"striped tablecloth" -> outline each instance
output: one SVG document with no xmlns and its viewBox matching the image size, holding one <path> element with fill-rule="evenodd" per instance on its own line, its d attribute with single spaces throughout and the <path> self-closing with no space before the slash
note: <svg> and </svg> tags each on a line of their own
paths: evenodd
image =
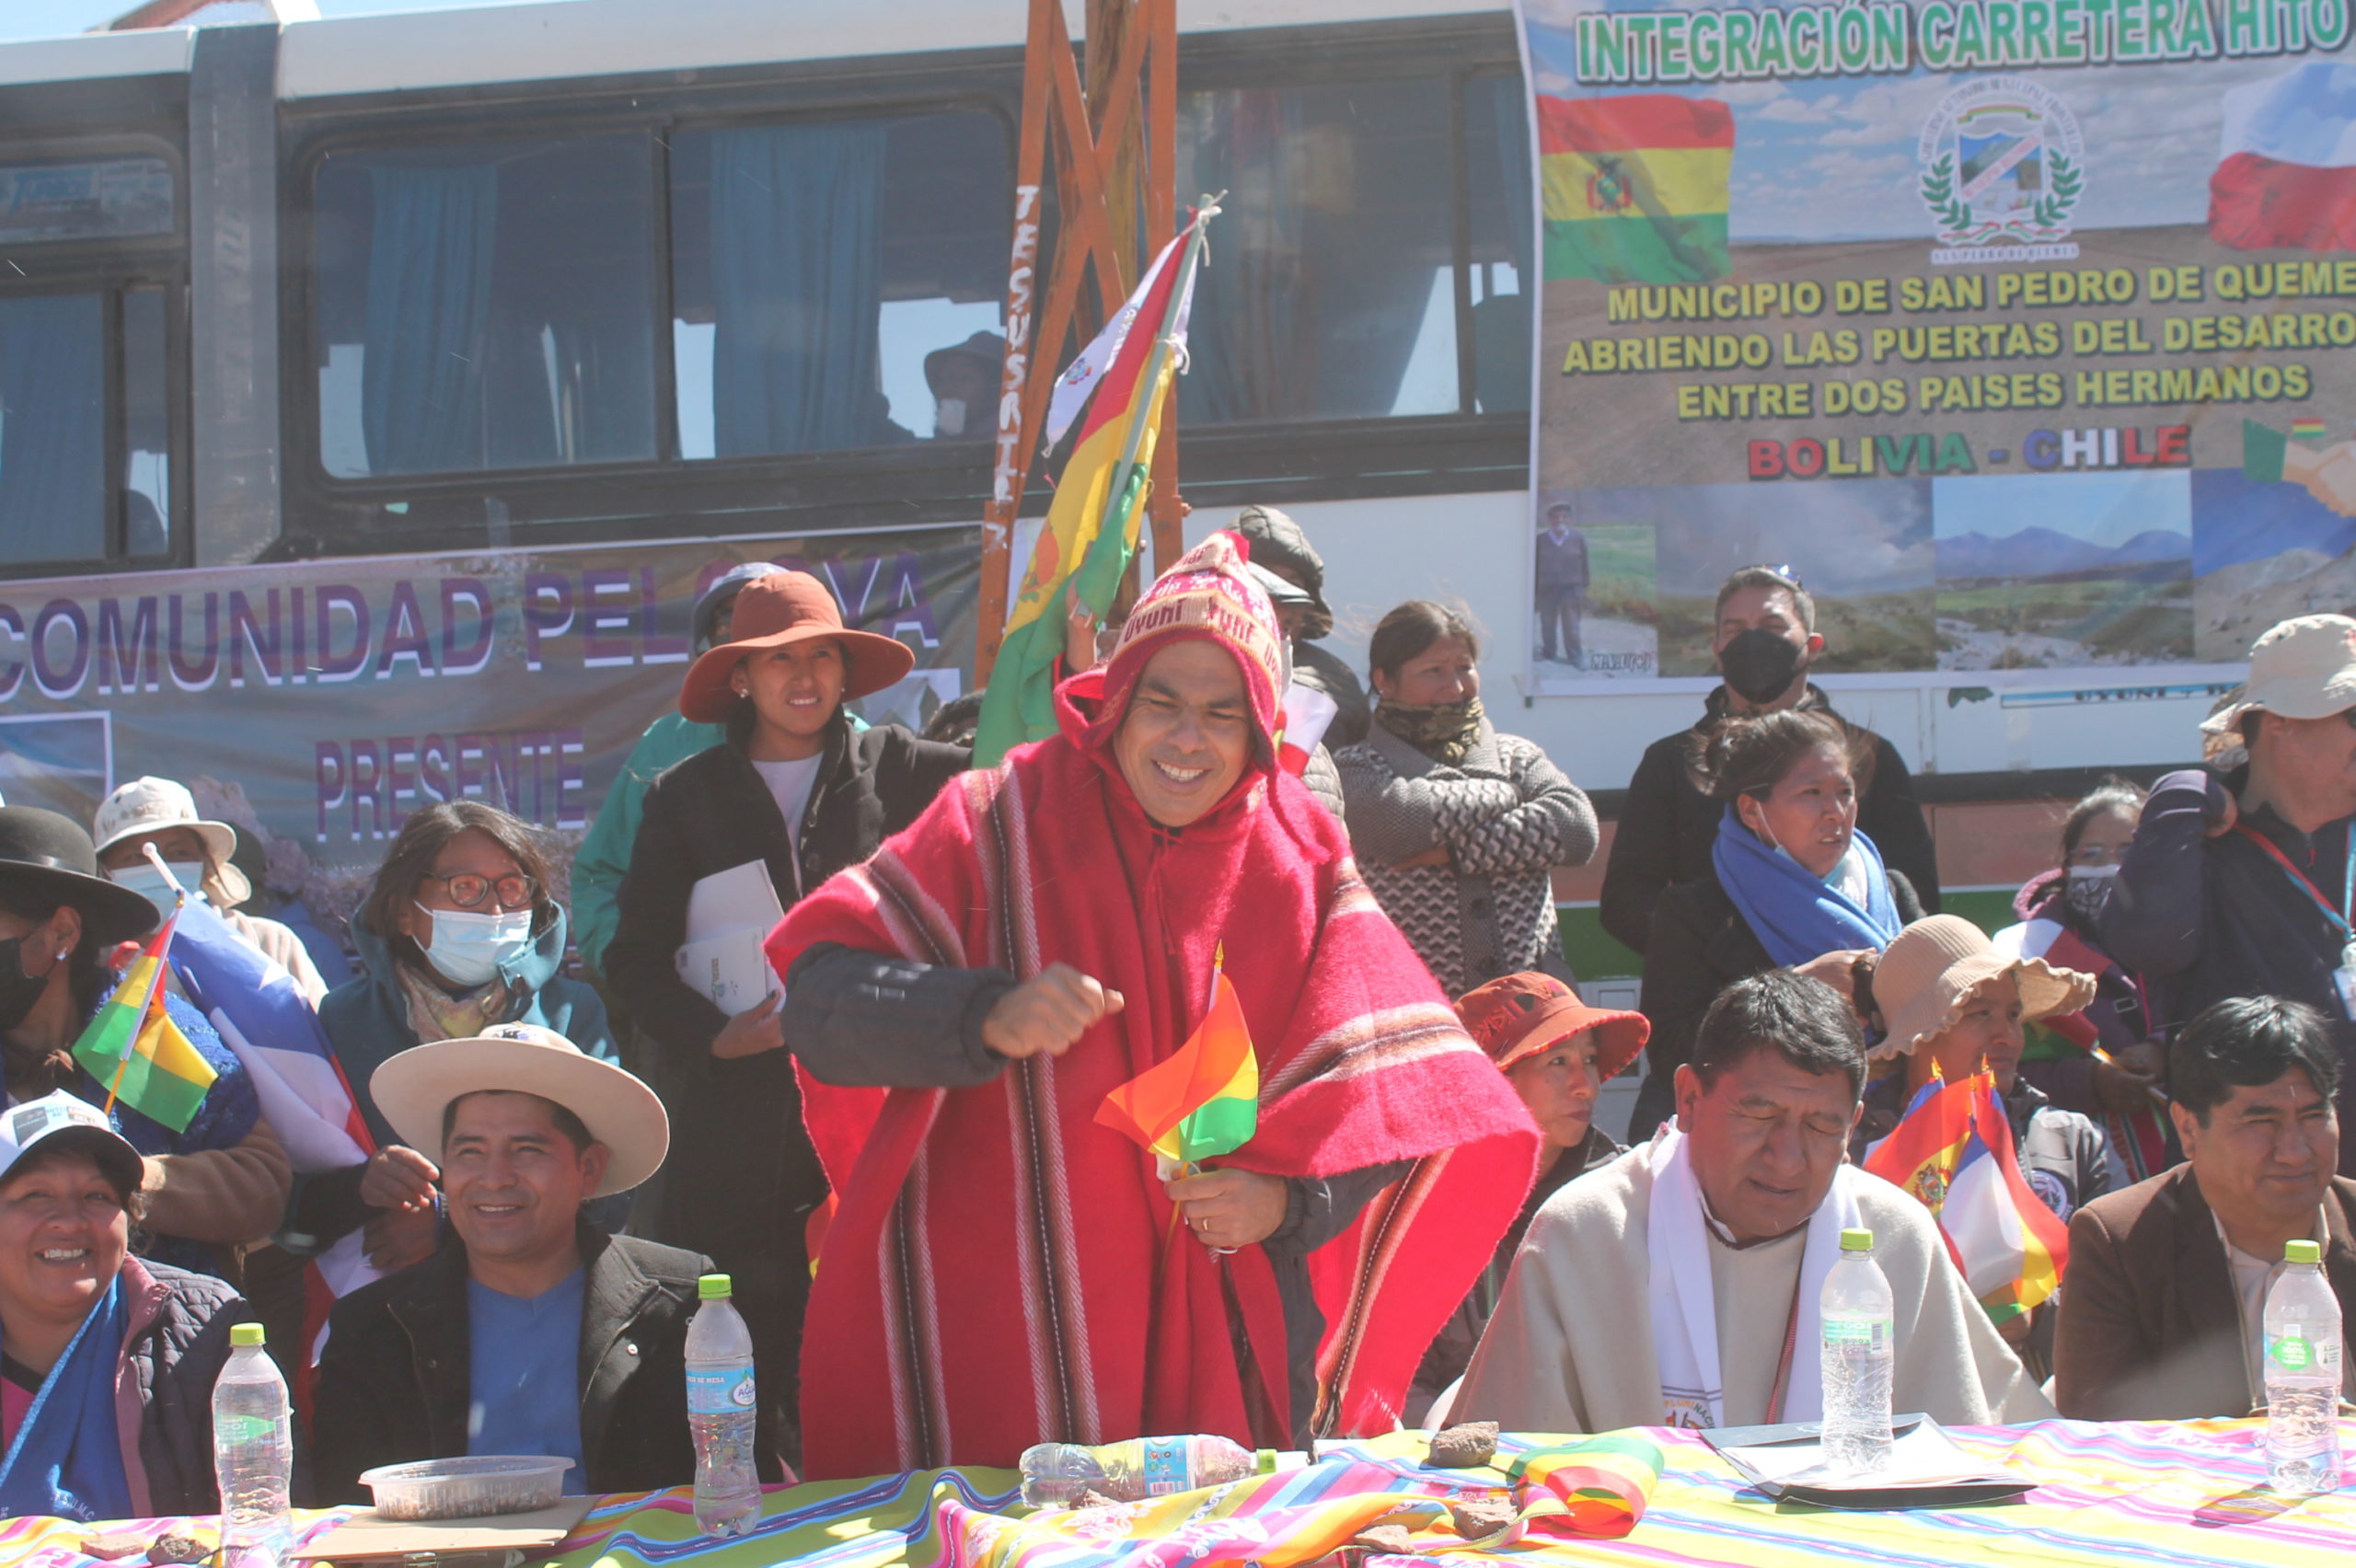
<svg viewBox="0 0 2356 1568">
<path fill-rule="evenodd" d="M 2266 1492 L 2256 1422 L 2157 1424 L 2051 1422 L 2030 1427 L 1955 1430 L 1964 1447 L 2010 1463 L 2038 1484 L 2022 1502 L 1936 1512 L 1860 1514 L 1775 1504 L 1749 1490 L 1696 1436 L 1648 1430 L 1666 1463 L 1640 1521 L 1620 1540 L 1530 1541 L 1501 1551 L 1472 1554 L 1439 1514 L 1411 1522 L 1415 1557 L 1496 1556 L 1542 1568 L 1576 1564 L 1736 1565 L 1744 1568 L 1928 1568 L 1982 1563 L 2015 1568 L 2346 1568 L 2356 1562 L 2356 1481 L 2331 1496 L 2285 1499 Z M 1351 1518 L 1372 1519 L 1403 1502 L 1483 1490 L 1484 1474 L 1425 1469 L 1421 1437 L 1408 1434 L 1329 1448 L 1316 1468 L 1123 1510 L 1093 1510 L 1050 1526 L 1009 1519 L 1015 1479 L 1005 1470 L 948 1470 L 770 1491 L 755 1532 L 722 1543 L 699 1538 L 684 1491 L 603 1500 L 565 1543 L 555 1568 L 767 1568 L 785 1561 L 817 1568 L 1203 1568 L 1215 1563 L 1290 1568 L 1320 1557 Z M 75 1547 L 88 1528 L 51 1520 L 15 1520 L 0 1530 L 0 1568 L 95 1568 Z M 341 1514 L 303 1515 L 306 1534 L 338 1520 Z M 2343 1425 L 2343 1442 L 2356 1454 L 2356 1421 Z M 1508 1438 L 1507 1452 L 1534 1444 Z"/>
</svg>

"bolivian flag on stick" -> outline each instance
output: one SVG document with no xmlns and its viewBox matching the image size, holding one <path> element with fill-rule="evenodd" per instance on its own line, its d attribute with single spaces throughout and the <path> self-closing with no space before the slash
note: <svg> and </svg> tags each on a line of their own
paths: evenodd
<svg viewBox="0 0 2356 1568">
<path fill-rule="evenodd" d="M 1993 1321 L 2001 1323 L 2032 1309 L 2054 1293 L 2067 1262 L 2067 1228 L 2028 1185 L 2017 1163 L 2009 1121 L 1995 1098 L 1992 1075 L 1985 1071 L 1949 1084 L 1935 1078 L 1920 1091 L 1895 1130 L 1867 1154 L 1863 1169 L 1906 1190 L 1933 1211 L 1956 1265 Z"/>
<path fill-rule="evenodd" d="M 165 1006 L 167 959 L 177 915 L 152 938 L 110 998 L 103 1005 L 71 1050 L 75 1060 L 96 1080 L 109 1086 L 108 1110 L 118 1101 L 176 1132 L 185 1132 L 218 1074 L 171 1021 Z"/>
<path fill-rule="evenodd" d="M 1077 443 L 1062 474 L 1032 559 L 1024 571 L 986 693 L 976 742 L 976 766 L 993 767 L 1011 747 L 1055 733 L 1054 668 L 1064 645 L 1066 585 L 1077 575 L 1080 598 L 1100 621 L 1107 612 L 1137 546 L 1164 404 L 1184 352 L 1185 325 L 1207 221 L 1218 209 L 1207 201 L 1160 255 L 1129 301 L 1065 373 L 1054 392 L 1045 437 L 1052 445 L 1086 408 Z"/>
<path fill-rule="evenodd" d="M 1635 94 L 1576 99 L 1539 96 L 1545 244 L 1543 271 L 1545 279 L 1593 278 L 1607 283 L 1691 283 L 1714 281 L 1728 274 L 1727 220 L 1734 121 L 1725 102 L 1670 94 Z"/>
<path fill-rule="evenodd" d="M 1210 1007 L 1201 1024 L 1170 1057 L 1106 1095 L 1094 1120 L 1125 1134 L 1184 1171 L 1205 1159 L 1232 1152 L 1250 1139 L 1256 1130 L 1259 1077 L 1256 1057 L 1237 995 L 1223 974 L 1223 952 L 1215 962 Z"/>
</svg>

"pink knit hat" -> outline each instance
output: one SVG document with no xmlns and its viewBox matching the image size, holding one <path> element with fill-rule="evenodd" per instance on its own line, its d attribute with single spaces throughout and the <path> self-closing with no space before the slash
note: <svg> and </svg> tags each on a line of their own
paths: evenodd
<svg viewBox="0 0 2356 1568">
<path fill-rule="evenodd" d="M 1195 638 L 1217 642 L 1235 658 L 1243 674 L 1260 738 L 1272 749 L 1289 670 L 1285 642 L 1272 603 L 1247 570 L 1248 546 L 1236 533 L 1215 533 L 1183 556 L 1141 594 L 1124 624 L 1109 662 L 1067 681 L 1064 691 L 1071 698 L 1103 702 L 1092 729 L 1117 723 L 1147 663 L 1157 651 L 1174 641 Z"/>
</svg>

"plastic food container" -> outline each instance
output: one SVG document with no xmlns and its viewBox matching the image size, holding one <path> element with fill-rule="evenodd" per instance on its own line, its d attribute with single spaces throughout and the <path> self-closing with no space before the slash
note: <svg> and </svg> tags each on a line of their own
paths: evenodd
<svg viewBox="0 0 2356 1568">
<path fill-rule="evenodd" d="M 531 1512 L 555 1506 L 560 1499 L 563 1474 L 574 1462 L 568 1458 L 532 1456 L 471 1456 L 407 1463 L 367 1470 L 358 1478 L 374 1492 L 375 1512 L 380 1518 L 399 1521 L 447 1520 Z"/>
</svg>

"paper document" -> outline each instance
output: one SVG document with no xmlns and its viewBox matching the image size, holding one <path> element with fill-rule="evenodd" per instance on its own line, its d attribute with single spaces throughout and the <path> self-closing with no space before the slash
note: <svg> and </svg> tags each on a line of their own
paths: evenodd
<svg viewBox="0 0 2356 1568">
<path fill-rule="evenodd" d="M 782 917 L 782 909 L 764 862 L 753 860 L 699 880 L 690 894 L 686 926 L 686 939 L 674 960 L 681 980 L 731 1016 L 751 1008 L 780 987 L 761 946 Z"/>
<path fill-rule="evenodd" d="M 2000 1462 L 1991 1462 L 1963 1450 L 1931 1417 L 1902 1414 L 1894 1422 L 1895 1438 L 1888 1465 L 1865 1476 L 1829 1471 L 1816 1423 L 1704 1432 L 1704 1438 L 1743 1478 L 1771 1495 L 1838 1507 L 1946 1506 L 2018 1495 L 2032 1486 Z"/>
</svg>

